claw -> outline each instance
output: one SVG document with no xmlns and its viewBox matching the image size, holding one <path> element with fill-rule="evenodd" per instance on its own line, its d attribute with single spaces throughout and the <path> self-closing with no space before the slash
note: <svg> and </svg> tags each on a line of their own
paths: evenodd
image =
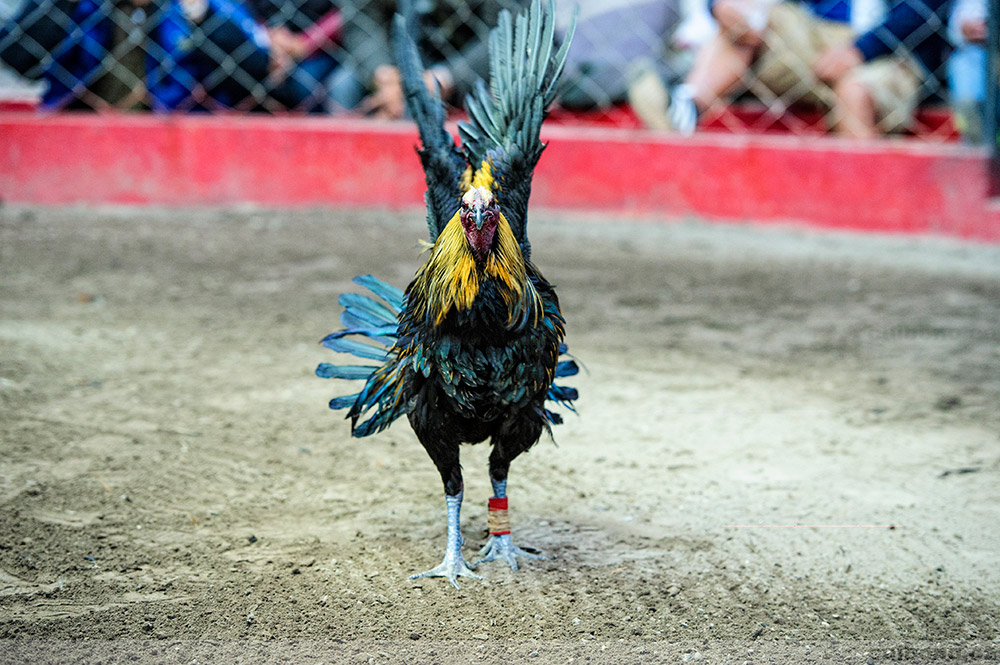
<svg viewBox="0 0 1000 665">
<path fill-rule="evenodd" d="M 518 571 L 517 558 L 522 558 L 540 560 L 547 560 L 551 558 L 539 552 L 521 548 L 514 545 L 509 534 L 490 535 L 486 543 L 479 553 L 481 558 L 470 565 L 475 568 L 481 563 L 493 561 L 499 558 L 507 562 L 512 571 Z"/>
<path fill-rule="evenodd" d="M 457 557 L 446 555 L 445 559 L 436 567 L 426 571 L 409 576 L 411 580 L 430 577 L 445 577 L 454 588 L 460 589 L 457 578 L 461 576 L 477 579 L 484 579 L 481 575 L 474 573 L 464 558 L 460 555 Z"/>
</svg>

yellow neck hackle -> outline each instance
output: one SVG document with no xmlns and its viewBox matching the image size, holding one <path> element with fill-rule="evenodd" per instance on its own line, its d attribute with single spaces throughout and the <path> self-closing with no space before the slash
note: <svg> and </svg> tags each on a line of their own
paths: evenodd
<svg viewBox="0 0 1000 665">
<path fill-rule="evenodd" d="M 520 247 L 506 218 L 500 213 L 494 246 L 483 265 L 478 265 L 465 236 L 459 213 L 455 213 L 433 245 L 428 260 L 418 272 L 413 286 L 420 297 L 413 300 L 419 316 L 433 319 L 435 325 L 440 324 L 451 310 L 463 311 L 470 309 L 479 293 L 481 279 L 492 278 L 499 282 L 499 290 L 509 313 L 508 324 L 514 324 L 517 311 L 530 312 L 535 319 L 541 310 L 540 298 L 527 276 L 526 266 Z"/>
<path fill-rule="evenodd" d="M 492 167 L 490 163 L 484 160 L 481 163 L 480 169 L 472 175 L 469 188 L 481 187 L 492 191 L 494 180 L 492 173 Z"/>
</svg>

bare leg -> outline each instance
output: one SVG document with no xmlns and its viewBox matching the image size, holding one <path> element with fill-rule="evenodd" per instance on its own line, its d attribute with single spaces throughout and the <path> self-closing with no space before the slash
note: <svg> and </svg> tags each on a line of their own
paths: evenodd
<svg viewBox="0 0 1000 665">
<path fill-rule="evenodd" d="M 668 92 L 659 73 L 641 61 L 635 63 L 628 91 L 630 104 L 645 126 L 651 129 L 673 131 L 683 135 L 693 134 L 696 129 L 698 115 L 705 112 L 739 85 L 757 56 L 763 43 L 759 33 L 749 30 L 740 3 L 729 0 L 719 0 L 716 5 L 720 28 L 719 32 L 697 52 L 693 66 L 683 84 Z"/>
<path fill-rule="evenodd" d="M 855 138 L 869 139 L 877 137 L 879 133 L 874 102 L 868 89 L 862 82 L 852 75 L 848 74 L 835 84 L 833 88 L 836 98 L 833 111 L 834 117 L 834 130 L 839 134 Z"/>
<path fill-rule="evenodd" d="M 698 51 L 693 66 L 686 79 L 686 83 L 692 88 L 694 100 L 700 111 L 704 111 L 737 87 L 749 69 L 756 56 L 756 48 L 733 43 L 725 36 L 718 34 Z"/>
</svg>

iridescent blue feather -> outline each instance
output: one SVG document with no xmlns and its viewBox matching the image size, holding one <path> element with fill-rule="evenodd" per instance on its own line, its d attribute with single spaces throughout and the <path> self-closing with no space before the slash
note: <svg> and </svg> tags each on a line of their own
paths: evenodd
<svg viewBox="0 0 1000 665">
<path fill-rule="evenodd" d="M 398 316 L 405 306 L 405 295 L 403 291 L 370 275 L 354 277 L 355 283 L 366 288 L 382 302 L 364 294 L 342 294 L 337 301 L 345 308 L 340 318 L 346 328 L 323 337 L 321 344 L 336 352 L 349 354 L 356 357 L 388 363 L 394 358 L 386 348 L 394 345 L 398 336 Z M 383 430 L 402 414 L 397 403 L 390 399 L 396 387 L 393 382 L 373 380 L 377 371 L 382 370 L 384 375 L 391 374 L 387 365 L 336 365 L 329 363 L 320 363 L 315 372 L 318 377 L 366 381 L 365 387 L 360 392 L 334 398 L 328 403 L 331 409 L 350 409 L 349 417 L 355 419 L 353 436 L 362 437 Z M 574 411 L 573 401 L 577 399 L 577 390 L 553 384 L 546 395 L 549 400 Z M 428 358 L 419 347 L 409 359 L 413 370 L 428 375 L 432 368 Z M 575 375 L 580 371 L 575 360 L 560 360 L 556 367 L 554 377 L 561 378 Z M 546 409 L 544 414 L 551 423 L 557 424 L 563 421 L 559 415 Z M 365 421 L 357 423 L 357 417 L 374 408 L 377 412 Z M 559 345 L 560 355 L 568 352 L 565 343 Z M 448 348 L 446 342 L 443 348 L 446 357 Z"/>
</svg>

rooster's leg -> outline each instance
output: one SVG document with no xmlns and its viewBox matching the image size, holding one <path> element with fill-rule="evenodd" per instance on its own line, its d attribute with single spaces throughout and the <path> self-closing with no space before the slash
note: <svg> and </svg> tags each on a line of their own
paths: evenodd
<svg viewBox="0 0 1000 665">
<path fill-rule="evenodd" d="M 447 542 L 445 555 L 441 564 L 429 570 L 411 576 L 410 579 L 429 577 L 445 577 L 456 589 L 460 588 L 456 578 L 460 576 L 482 579 L 472 571 L 461 552 L 464 541 L 460 529 L 460 513 L 463 496 L 463 485 L 458 457 L 458 446 L 454 446 L 443 446 L 425 447 L 440 471 L 445 488 L 445 497 L 447 509 Z"/>
<path fill-rule="evenodd" d="M 524 549 L 517 546 L 512 542 L 510 532 L 502 534 L 491 534 L 484 546 L 479 553 L 481 558 L 472 564 L 473 568 L 481 563 L 501 559 L 507 563 L 514 572 L 518 570 L 518 558 L 546 560 L 547 556 L 532 549 Z M 509 468 L 510 460 L 504 457 L 502 447 L 495 445 L 490 458 L 490 477 L 495 499 L 506 498 L 507 474 Z"/>
<path fill-rule="evenodd" d="M 446 495 L 448 522 L 448 530 L 446 550 L 444 558 L 441 564 L 427 571 L 413 575 L 409 579 L 429 577 L 445 577 L 456 589 L 460 588 L 457 579 L 460 575 L 480 579 L 482 577 L 472 572 L 461 551 L 464 541 L 460 531 L 460 510 L 463 494 L 462 489 L 455 495 Z"/>
</svg>

